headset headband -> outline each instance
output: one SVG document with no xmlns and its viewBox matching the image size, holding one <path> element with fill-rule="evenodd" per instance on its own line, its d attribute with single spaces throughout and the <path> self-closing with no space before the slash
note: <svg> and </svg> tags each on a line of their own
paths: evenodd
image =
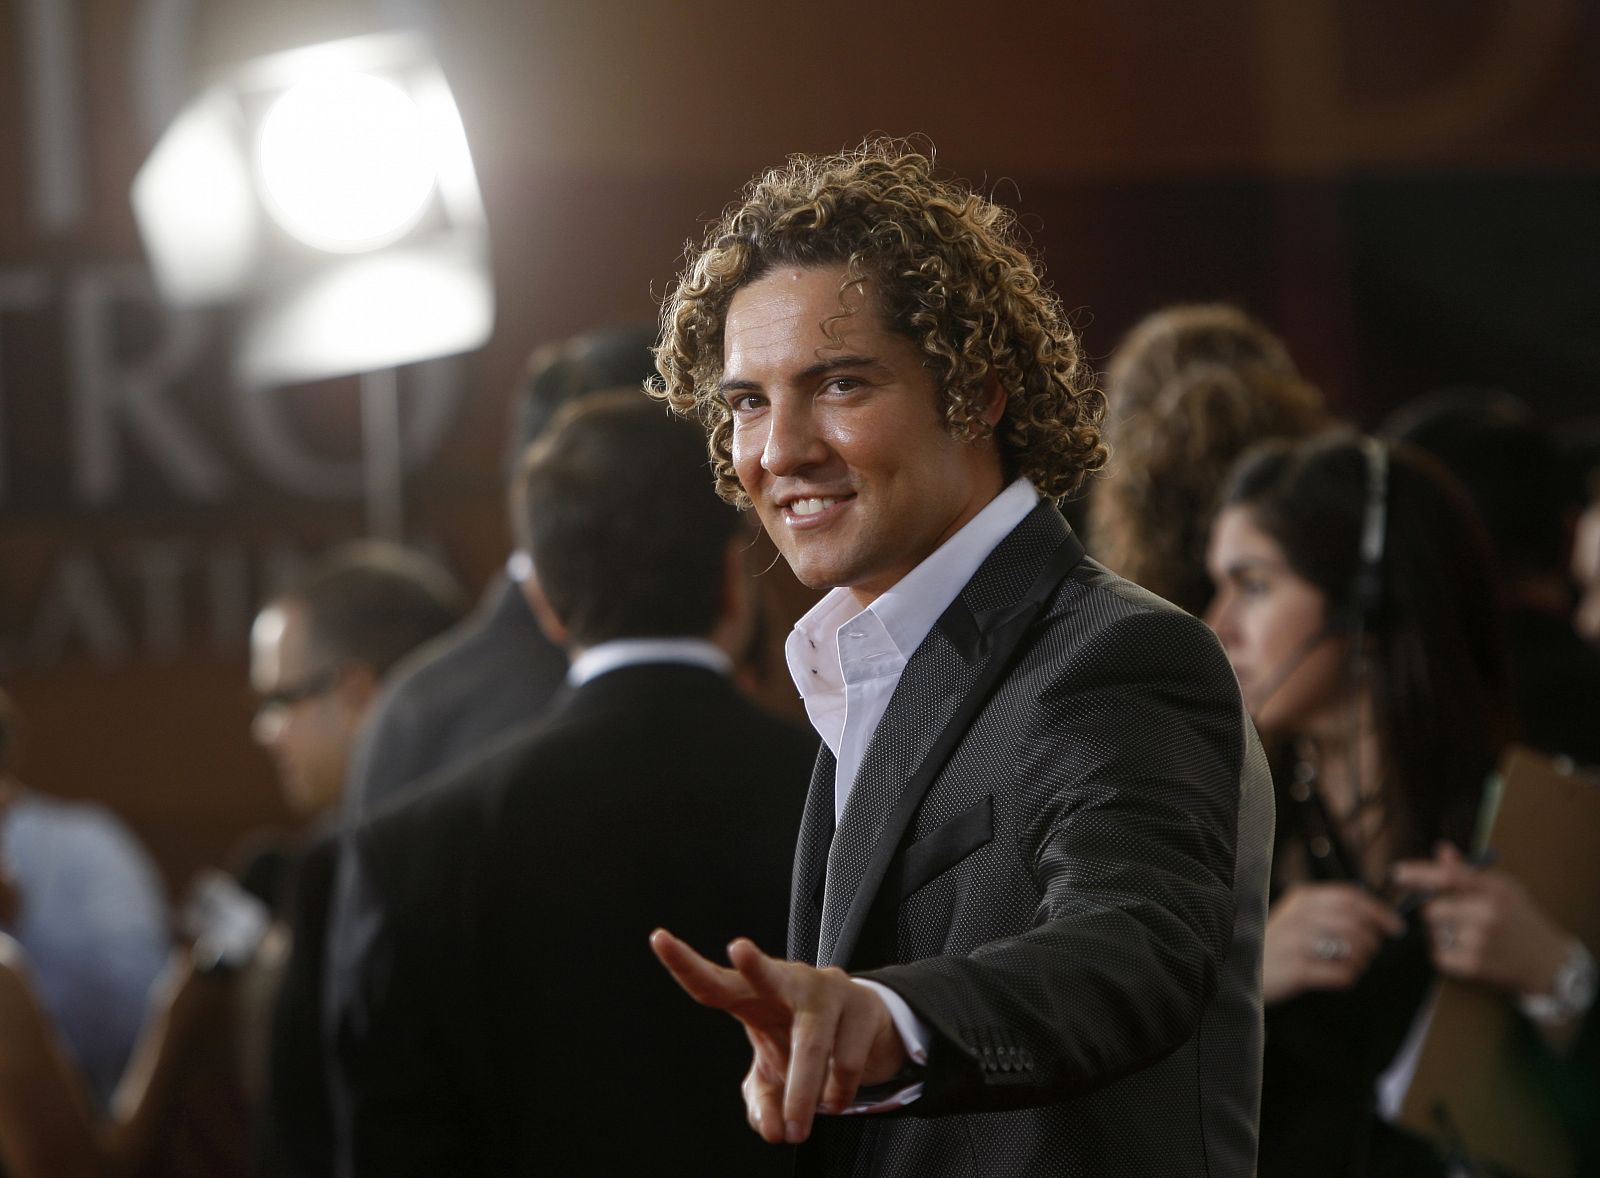
<svg viewBox="0 0 1600 1178">
<path fill-rule="evenodd" d="M 1367 489 L 1358 548 L 1359 566 L 1354 581 L 1353 606 L 1363 620 L 1375 611 L 1381 599 L 1382 567 L 1386 544 L 1388 479 L 1388 450 L 1382 442 L 1372 437 L 1363 437 L 1361 444 L 1367 467 Z"/>
</svg>

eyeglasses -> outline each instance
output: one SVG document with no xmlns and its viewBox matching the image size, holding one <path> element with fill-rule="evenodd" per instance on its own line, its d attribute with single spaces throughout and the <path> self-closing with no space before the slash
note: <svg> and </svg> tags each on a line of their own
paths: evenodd
<svg viewBox="0 0 1600 1178">
<path fill-rule="evenodd" d="M 330 666 L 292 686 L 282 687 L 258 696 L 258 710 L 292 705 L 326 694 L 336 685 L 341 668 L 337 666 Z"/>
<path fill-rule="evenodd" d="M 253 724 L 258 738 L 264 738 L 283 721 L 285 710 L 294 705 L 325 695 L 337 685 L 342 668 L 334 664 L 294 684 L 257 695 Z"/>
</svg>

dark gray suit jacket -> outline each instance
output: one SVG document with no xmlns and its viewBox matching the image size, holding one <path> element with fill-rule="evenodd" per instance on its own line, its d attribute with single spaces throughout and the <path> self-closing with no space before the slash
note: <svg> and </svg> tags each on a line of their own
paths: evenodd
<svg viewBox="0 0 1600 1178">
<path fill-rule="evenodd" d="M 504 578 L 497 578 L 472 616 L 409 656 L 391 672 L 352 763 L 345 806 L 350 815 L 367 812 L 429 774 L 474 755 L 506 733 L 539 717 L 565 680 L 567 656 L 544 636 L 518 586 Z"/>
<path fill-rule="evenodd" d="M 834 1175 L 1047 1175 L 1248 1178 L 1254 1167 L 1261 1052 L 1260 958 L 1273 823 L 1268 769 L 1225 658 L 1211 633 L 1195 619 L 1088 560 L 1056 510 L 1042 503 L 993 552 L 912 656 L 868 750 L 836 833 L 832 817 L 834 758 L 824 749 L 808 797 L 791 899 L 790 955 L 875 978 L 900 992 L 935 1034 L 922 1097 L 902 1115 L 823 1119 L 801 1155 L 801 1172 Z"/>
</svg>

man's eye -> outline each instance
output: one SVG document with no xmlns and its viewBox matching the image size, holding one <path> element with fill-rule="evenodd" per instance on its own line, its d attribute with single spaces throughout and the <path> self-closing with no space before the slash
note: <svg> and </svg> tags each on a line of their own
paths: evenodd
<svg viewBox="0 0 1600 1178">
<path fill-rule="evenodd" d="M 1270 589 L 1268 583 L 1263 579 L 1255 577 L 1244 577 L 1239 579 L 1238 584 L 1240 592 L 1247 597 L 1261 597 Z"/>
<path fill-rule="evenodd" d="M 729 405 L 734 413 L 747 412 L 758 407 L 761 402 L 759 397 L 752 393 L 739 393 L 729 398 Z"/>
<path fill-rule="evenodd" d="M 862 382 L 858 379 L 846 377 L 836 377 L 829 381 L 829 388 L 839 392 L 849 392 L 861 386 Z"/>
</svg>

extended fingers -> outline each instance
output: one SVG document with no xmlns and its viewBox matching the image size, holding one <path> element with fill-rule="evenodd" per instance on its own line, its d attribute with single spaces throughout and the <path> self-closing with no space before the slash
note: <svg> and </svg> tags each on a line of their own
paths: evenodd
<svg viewBox="0 0 1600 1178">
<path fill-rule="evenodd" d="M 658 929 L 650 936 L 650 945 L 657 957 L 677 982 L 689 995 L 702 1004 L 729 1011 L 736 1005 L 749 998 L 749 986 L 740 973 L 714 964 L 665 929 Z"/>
<path fill-rule="evenodd" d="M 869 990 L 856 986 L 841 969 L 822 969 L 770 957 L 743 937 L 728 946 L 732 971 L 718 968 L 661 930 L 651 938 L 657 953 L 685 989 L 705 1003 L 726 1007 L 741 1004 L 764 1011 L 758 1018 L 747 1011 L 742 1017 L 757 1057 L 743 1087 L 749 1123 L 766 1141 L 800 1143 L 808 1138 L 819 1106 L 838 1112 L 853 1101 L 880 1032 L 895 1033 L 880 999 Z"/>
<path fill-rule="evenodd" d="M 746 940 L 730 945 L 730 959 L 748 986 L 788 1008 L 791 1013 L 782 1101 L 784 1139 L 795 1144 L 808 1138 L 819 1105 L 826 1104 L 830 1110 L 841 1108 L 853 1099 L 876 1031 L 873 1008 L 881 1006 L 876 996 L 854 985 L 841 969 L 823 969 L 770 958 Z"/>
</svg>

